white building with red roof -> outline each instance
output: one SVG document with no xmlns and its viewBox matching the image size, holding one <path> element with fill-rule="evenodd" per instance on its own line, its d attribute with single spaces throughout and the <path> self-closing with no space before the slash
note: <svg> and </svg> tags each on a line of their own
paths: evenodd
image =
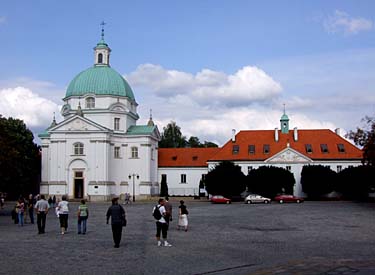
<svg viewBox="0 0 375 275">
<path fill-rule="evenodd" d="M 293 173 L 296 181 L 294 194 L 299 196 L 303 195 L 302 188 L 300 182 L 303 165 L 321 165 L 328 166 L 333 170 L 338 172 L 351 166 L 361 165 L 362 151 L 342 137 L 338 128 L 335 132 L 328 129 L 318 129 L 300 130 L 296 128 L 289 130 L 289 117 L 284 113 L 280 120 L 281 129 L 269 130 L 242 130 L 238 134 L 233 133 L 232 139 L 220 148 L 207 148 L 159 149 L 158 176 L 160 181 L 162 177 L 166 178 L 171 195 L 197 195 L 200 179 L 218 164 L 223 161 L 231 161 L 240 166 L 246 176 L 250 170 L 263 166 L 273 166 L 285 168 Z"/>
</svg>

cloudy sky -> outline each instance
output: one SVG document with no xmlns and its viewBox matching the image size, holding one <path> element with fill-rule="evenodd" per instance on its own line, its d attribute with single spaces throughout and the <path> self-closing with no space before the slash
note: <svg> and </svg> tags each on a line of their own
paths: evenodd
<svg viewBox="0 0 375 275">
<path fill-rule="evenodd" d="M 334 1 L 319 0 L 313 1 L 250 1 L 199 0 L 185 1 L 102 1 L 97 0 L 35 1 L 0 1 L 1 64 L 0 69 L 0 115 L 22 118 L 35 135 L 48 127 L 55 111 L 57 120 L 61 121 L 60 110 L 67 86 L 75 75 L 93 65 L 93 48 L 100 39 L 100 22 L 105 20 L 105 40 L 112 49 L 111 66 L 126 78 L 133 90 L 139 106 L 140 124 L 147 123 L 151 108 L 154 120 L 161 130 L 172 120 L 178 124 L 186 136 L 198 136 L 202 142 L 206 140 L 223 144 L 230 138 L 232 129 L 273 129 L 278 126 L 285 104 L 291 127 L 305 128 L 341 128 L 347 131 L 361 125 L 361 117 L 375 114 L 375 0 Z"/>
</svg>

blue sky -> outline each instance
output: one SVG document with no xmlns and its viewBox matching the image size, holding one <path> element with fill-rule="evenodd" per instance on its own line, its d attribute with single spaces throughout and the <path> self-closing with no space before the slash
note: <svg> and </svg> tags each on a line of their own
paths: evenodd
<svg viewBox="0 0 375 275">
<path fill-rule="evenodd" d="M 222 144 L 231 136 L 231 129 L 272 129 L 279 126 L 279 120 L 285 102 L 291 126 L 301 128 L 341 128 L 349 130 L 361 125 L 361 117 L 375 113 L 375 1 L 205 1 L 1 1 L 0 6 L 0 28 L 2 65 L 0 69 L 0 94 L 4 100 L 0 104 L 0 115 L 23 118 L 28 126 L 36 133 L 49 125 L 54 112 L 59 113 L 66 87 L 75 75 L 93 65 L 93 48 L 100 39 L 100 22 L 105 20 L 105 40 L 112 49 L 111 66 L 125 77 L 132 87 L 139 105 L 140 124 L 147 122 L 150 108 L 160 129 L 172 120 L 176 121 L 186 136 L 195 135 L 203 141 L 208 140 Z"/>
</svg>

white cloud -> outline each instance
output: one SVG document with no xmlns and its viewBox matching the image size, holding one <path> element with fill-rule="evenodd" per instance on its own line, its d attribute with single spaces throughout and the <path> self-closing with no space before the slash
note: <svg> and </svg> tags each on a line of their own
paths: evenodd
<svg viewBox="0 0 375 275">
<path fill-rule="evenodd" d="M 19 87 L 13 88 L 0 89 L 0 98 L 2 99 L 0 102 L 0 114 L 5 117 L 10 117 L 17 118 L 23 120 L 28 127 L 41 127 L 45 128 L 51 124 L 54 111 L 57 115 L 59 112 L 59 106 L 52 101 L 42 97 L 35 93 L 31 90 L 27 88 L 18 86 Z"/>
<path fill-rule="evenodd" d="M 328 17 L 324 22 L 324 26 L 326 30 L 330 33 L 337 33 L 342 32 L 346 34 L 356 34 L 362 31 L 368 31 L 374 29 L 374 24 L 372 20 L 367 19 L 359 17 L 360 18 L 355 18 L 351 17 L 346 13 L 342 11 L 336 10 L 333 15 Z"/>
<path fill-rule="evenodd" d="M 137 69 L 126 77 L 133 87 L 143 87 L 150 90 L 160 97 L 175 97 L 183 95 L 191 97 L 189 98 L 200 104 L 211 104 L 231 106 L 236 105 L 248 105 L 257 102 L 268 101 L 279 95 L 282 90 L 282 85 L 274 80 L 262 70 L 256 67 L 250 66 L 243 67 L 234 74 L 230 75 L 208 69 L 204 69 L 195 75 L 189 73 L 173 70 L 169 70 L 165 69 L 159 65 L 148 64 L 144 64 L 137 67 Z"/>
</svg>

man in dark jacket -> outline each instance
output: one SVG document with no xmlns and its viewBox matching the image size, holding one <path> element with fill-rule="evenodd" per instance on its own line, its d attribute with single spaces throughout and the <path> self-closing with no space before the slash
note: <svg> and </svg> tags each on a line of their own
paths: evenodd
<svg viewBox="0 0 375 275">
<path fill-rule="evenodd" d="M 107 220 L 107 224 L 109 223 L 109 219 L 111 216 L 111 223 L 113 235 L 113 239 L 115 244 L 114 246 L 115 248 L 119 248 L 120 240 L 121 242 L 122 231 L 122 227 L 125 226 L 126 222 L 125 210 L 122 206 L 118 204 L 118 197 L 116 197 L 112 199 L 112 206 L 110 206 L 107 212 L 106 216 Z"/>
</svg>

